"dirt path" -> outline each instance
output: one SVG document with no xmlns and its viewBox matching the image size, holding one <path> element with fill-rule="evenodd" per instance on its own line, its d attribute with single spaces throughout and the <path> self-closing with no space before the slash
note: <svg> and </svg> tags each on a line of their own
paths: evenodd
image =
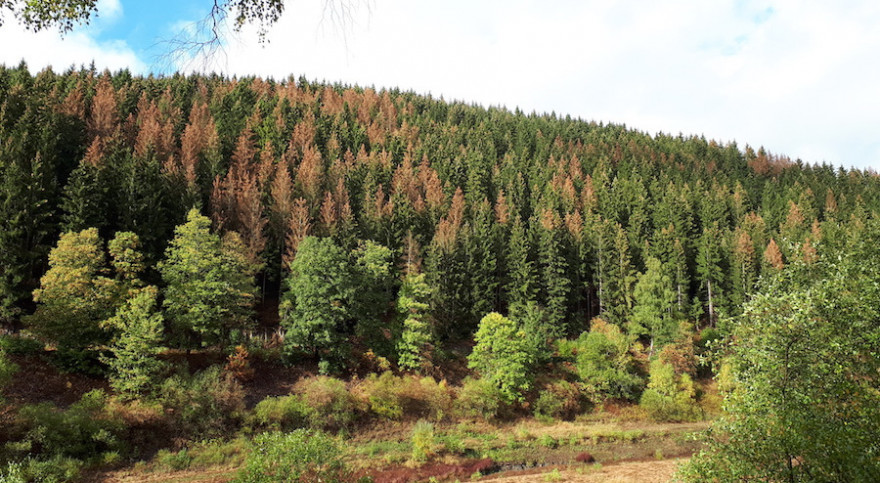
<svg viewBox="0 0 880 483">
<path fill-rule="evenodd" d="M 598 469 L 591 469 L 587 467 L 580 471 L 574 469 L 562 470 L 558 471 L 559 479 L 555 474 L 547 472 L 506 476 L 486 480 L 495 483 L 526 483 L 537 482 L 544 483 L 557 481 L 562 482 L 593 483 L 665 483 L 671 481 L 678 465 L 687 460 L 683 459 L 671 459 L 654 461 L 627 462 L 605 466 Z"/>
</svg>

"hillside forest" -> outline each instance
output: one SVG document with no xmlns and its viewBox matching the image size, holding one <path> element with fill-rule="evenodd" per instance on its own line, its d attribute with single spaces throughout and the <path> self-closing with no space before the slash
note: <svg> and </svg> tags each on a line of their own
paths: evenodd
<svg viewBox="0 0 880 483">
<path fill-rule="evenodd" d="M 455 102 L 393 89 L 364 88 L 294 79 L 281 81 L 211 76 L 144 77 L 86 69 L 32 74 L 24 66 L 0 68 L 0 390 L 0 481 L 68 481 L 99 468 L 118 468 L 201 441 L 245 436 L 258 449 L 240 463 L 239 481 L 347 481 L 355 477 L 344 459 L 309 460 L 306 453 L 336 455 L 339 439 L 377 421 L 420 420 L 413 433 L 412 459 L 423 462 L 456 450 L 432 432 L 451 420 L 576 419 L 620 407 L 648 421 L 714 421 L 695 456 L 678 474 L 691 481 L 867 481 L 880 479 L 880 348 L 879 177 L 873 172 L 810 164 L 758 149 L 687 135 L 649 134 L 618 125 Z M 94 388 L 65 403 L 16 398 L 35 365 L 94 381 Z M 263 373 L 299 373 L 291 390 L 255 395 L 245 389 Z"/>
</svg>

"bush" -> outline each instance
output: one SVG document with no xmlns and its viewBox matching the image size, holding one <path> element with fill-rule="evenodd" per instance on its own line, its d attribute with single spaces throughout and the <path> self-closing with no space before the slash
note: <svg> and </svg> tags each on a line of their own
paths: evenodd
<svg viewBox="0 0 880 483">
<path fill-rule="evenodd" d="M 336 430 L 348 427 L 355 421 L 359 407 L 356 400 L 347 389 L 345 383 L 341 380 L 326 376 L 318 376 L 300 381 L 296 387 L 296 391 L 302 398 L 306 405 L 313 410 L 311 422 L 313 427 L 331 430 Z"/>
<path fill-rule="evenodd" d="M 18 371 L 19 367 L 7 358 L 4 350 L 0 349 L 0 390 L 11 381 L 14 374 Z"/>
<path fill-rule="evenodd" d="M 673 366 L 660 360 L 656 360 L 651 364 L 650 381 L 641 398 L 640 404 L 648 413 L 651 418 L 657 421 L 668 421 L 675 422 L 695 420 L 699 417 L 699 409 L 696 403 L 693 383 L 689 375 L 683 374 L 676 380 Z"/>
<path fill-rule="evenodd" d="M 25 430 L 23 440 L 13 446 L 30 454 L 49 458 L 54 457 L 73 458 L 85 460 L 93 459 L 107 453 L 120 451 L 123 446 L 119 436 L 124 428 L 122 422 L 110 414 L 106 409 L 106 394 L 99 389 L 85 394 L 81 399 L 66 410 L 62 410 L 47 402 L 22 407 L 19 413 L 19 419 Z"/>
<path fill-rule="evenodd" d="M 582 333 L 574 349 L 576 370 L 589 392 L 597 394 L 599 398 L 621 398 L 634 399 L 643 386 L 643 380 L 634 373 L 635 369 L 633 358 L 629 351 L 630 347 L 629 341 L 616 325 L 606 323 L 600 319 L 595 319 L 589 332 Z"/>
<path fill-rule="evenodd" d="M 4 351 L 8 354 L 13 355 L 30 355 L 42 353 L 44 349 L 44 344 L 37 340 L 19 335 L 5 335 L 0 337 L 0 351 Z"/>
<path fill-rule="evenodd" d="M 463 382 L 462 386 L 459 390 L 454 405 L 456 411 L 460 416 L 472 418 L 482 418 L 486 420 L 492 419 L 497 417 L 502 406 L 503 399 L 499 389 L 495 385 L 488 381 L 481 379 L 476 379 L 468 377 Z"/>
<path fill-rule="evenodd" d="M 308 427 L 315 411 L 298 395 L 289 395 L 277 397 L 267 397 L 255 406 L 251 418 L 254 425 L 265 429 L 290 431 L 296 429 Z"/>
<path fill-rule="evenodd" d="M 255 438 L 251 452 L 246 461 L 245 466 L 240 472 L 235 481 L 240 483 L 309 482 L 315 481 L 330 482 L 342 482 L 347 475 L 338 446 L 332 438 L 323 432 L 300 429 L 290 433 L 264 433 Z"/>
<path fill-rule="evenodd" d="M 79 480 L 83 463 L 76 459 L 58 456 L 45 460 L 27 458 L 22 461 L 9 463 L 5 468 L 0 468 L 0 483 L 54 482 L 70 482 Z"/>
<path fill-rule="evenodd" d="M 231 375 L 223 373 L 217 365 L 193 375 L 177 375 L 167 379 L 159 389 L 159 402 L 173 414 L 174 424 L 179 433 L 191 438 L 206 438 L 224 434 L 241 419 L 244 408 L 244 392 L 242 387 Z"/>
<path fill-rule="evenodd" d="M 409 375 L 395 376 L 388 371 L 378 376 L 370 375 L 361 386 L 361 390 L 365 395 L 371 411 L 381 417 L 392 419 L 399 419 L 405 416 L 414 417 L 427 417 L 437 420 L 441 420 L 451 407 L 451 397 L 445 381 L 437 382 L 432 378 Z"/>
<path fill-rule="evenodd" d="M 561 418 L 566 420 L 570 420 L 580 413 L 583 407 L 583 399 L 580 390 L 578 386 L 567 381 L 561 380 L 550 384 L 543 390 L 538 398 L 535 402 L 534 411 L 537 416 L 548 418 Z"/>
<path fill-rule="evenodd" d="M 419 421 L 414 427 L 412 437 L 412 460 L 416 462 L 425 462 L 434 456 L 437 443 L 434 429 L 434 425 L 425 421 Z"/>
</svg>

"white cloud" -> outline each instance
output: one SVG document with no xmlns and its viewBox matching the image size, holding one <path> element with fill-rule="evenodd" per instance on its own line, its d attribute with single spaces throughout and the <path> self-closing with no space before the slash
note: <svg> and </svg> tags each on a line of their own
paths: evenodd
<svg viewBox="0 0 880 483">
<path fill-rule="evenodd" d="M 90 65 L 93 61 L 99 70 L 108 69 L 112 71 L 127 68 L 136 73 L 147 73 L 146 66 L 128 45 L 120 41 L 98 42 L 90 35 L 83 31 L 75 31 L 62 37 L 55 31 L 29 32 L 16 25 L 11 23 L 0 28 L 0 45 L 7 46 L 0 50 L 0 62 L 9 65 L 17 65 L 23 58 L 33 72 L 50 66 L 57 71 L 62 71 L 72 66 Z"/>
<path fill-rule="evenodd" d="M 98 17 L 87 27 L 81 27 L 63 36 L 51 29 L 35 33 L 14 22 L 7 22 L 0 30 L 0 45 L 4 46 L 0 51 L 0 63 L 8 65 L 17 65 L 21 60 L 25 60 L 32 71 L 38 71 L 50 66 L 57 71 L 62 71 L 72 66 L 77 67 L 94 63 L 98 69 L 118 70 L 127 68 L 136 73 L 147 73 L 146 66 L 125 42 L 117 40 L 97 41 L 94 37 L 105 28 L 121 20 L 124 13 L 120 0 L 99 0 L 97 4 Z"/>
<path fill-rule="evenodd" d="M 111 23 L 117 21 L 123 17 L 123 7 L 120 0 L 98 0 L 96 9 L 99 14 L 98 16 L 99 22 L 106 23 Z"/>
</svg>

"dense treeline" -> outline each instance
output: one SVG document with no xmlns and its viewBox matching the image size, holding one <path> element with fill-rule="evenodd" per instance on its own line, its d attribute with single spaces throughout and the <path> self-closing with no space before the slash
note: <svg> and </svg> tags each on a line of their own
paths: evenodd
<svg viewBox="0 0 880 483">
<path fill-rule="evenodd" d="M 0 388 L 24 372 L 7 355 L 48 357 L 64 369 L 107 376 L 114 399 L 99 391 L 64 410 L 46 403 L 16 409 L 0 462 L 22 460 L 33 475 L 70 459 L 104 463 L 127 452 L 121 405 L 134 401 L 154 404 L 154 423 L 175 438 L 198 440 L 240 430 L 339 430 L 370 418 L 494 418 L 528 410 L 540 418 L 571 417 L 611 400 L 638 403 L 645 418 L 668 421 L 697 420 L 719 410 L 718 392 L 726 396 L 728 417 L 691 469 L 692 479 L 817 474 L 828 480 L 851 479 L 847 471 L 825 464 L 814 440 L 830 446 L 838 436 L 855 442 L 839 451 L 865 475 L 877 475 L 876 414 L 876 248 L 880 184 L 875 173 L 811 165 L 749 148 L 692 137 L 647 134 L 612 125 L 447 102 L 411 93 L 289 80 L 283 82 L 201 76 L 157 78 L 87 70 L 31 75 L 24 65 L 0 70 L 0 323 L 25 335 L 0 337 Z M 317 363 L 321 374 L 358 374 L 352 383 L 322 376 L 301 379 L 291 394 L 268 398 L 247 410 L 240 382 L 252 376 L 255 363 Z M 219 356 L 214 366 L 192 374 L 174 355 L 195 350 Z M 314 433 L 259 437 L 256 444 L 282 448 Z M 441 377 L 453 372 L 443 365 L 473 372 L 450 388 Z M 760 449 L 749 442 L 756 428 L 775 428 Z M 419 438 L 433 438 L 433 427 L 422 426 Z"/>
<path fill-rule="evenodd" d="M 113 75 L 86 70 L 57 74 L 47 70 L 33 77 L 23 66 L 0 69 L 0 169 L 2 173 L 1 305 L 7 321 L 33 310 L 31 295 L 48 267 L 47 254 L 62 232 L 96 228 L 104 240 L 122 231 L 135 233 L 143 247 L 148 281 L 160 282 L 155 268 L 175 232 L 193 206 L 210 217 L 219 233 L 236 232 L 268 295 L 277 292 L 302 239 L 308 235 L 328 237 L 346 253 L 367 239 L 391 250 L 396 270 L 423 272 L 432 290 L 429 308 L 441 337 L 470 336 L 482 316 L 491 311 L 510 313 L 533 302 L 563 331 L 578 334 L 595 315 L 616 323 L 633 322 L 645 311 L 636 286 L 648 275 L 671 285 L 674 298 L 660 310 L 710 326 L 723 314 L 736 314 L 761 275 L 792 260 L 811 257 L 825 222 L 868 217 L 880 204 L 877 177 L 870 173 L 808 165 L 733 144 L 723 145 L 697 137 L 649 135 L 617 126 L 445 102 L 409 93 L 289 81 L 203 77 L 138 78 L 124 72 Z"/>
</svg>

